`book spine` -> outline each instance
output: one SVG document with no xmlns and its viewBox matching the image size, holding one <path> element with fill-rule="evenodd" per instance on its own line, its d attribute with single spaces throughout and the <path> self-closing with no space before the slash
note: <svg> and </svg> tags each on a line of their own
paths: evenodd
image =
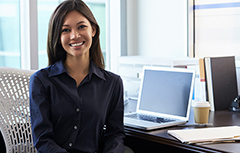
<svg viewBox="0 0 240 153">
<path fill-rule="evenodd" d="M 199 70 L 200 84 L 200 88 L 199 86 L 200 90 L 201 100 L 203 101 L 207 101 L 206 94 L 206 85 L 205 72 L 205 68 L 204 59 L 199 59 Z"/>
<path fill-rule="evenodd" d="M 211 58 L 209 57 L 205 57 L 207 58 L 204 58 L 206 78 L 207 92 L 208 96 L 208 100 L 210 104 L 210 109 L 211 111 L 215 111 L 214 100 L 213 90 L 212 77 L 211 62 Z"/>
</svg>

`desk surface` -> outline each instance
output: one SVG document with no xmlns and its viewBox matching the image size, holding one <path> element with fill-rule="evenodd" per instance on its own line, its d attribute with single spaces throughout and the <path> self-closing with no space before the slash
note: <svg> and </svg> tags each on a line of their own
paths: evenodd
<svg viewBox="0 0 240 153">
<path fill-rule="evenodd" d="M 200 145 L 192 145 L 184 144 L 179 141 L 175 138 L 167 134 L 167 131 L 171 129 L 171 130 L 176 129 L 184 129 L 197 128 L 195 127 L 187 126 L 185 127 L 176 126 L 172 127 L 166 128 L 150 131 L 146 131 L 125 127 L 125 129 L 126 135 L 137 138 L 139 138 L 150 141 L 160 143 L 166 145 L 172 146 L 183 149 L 191 151 L 200 152 L 239 152 L 240 144 L 240 143 L 234 142 L 236 143 L 220 143 L 216 144 Z M 213 123 L 213 127 L 226 126 L 236 125 L 240 126 L 240 113 L 236 112 L 232 112 L 225 110 L 224 111 L 220 111 L 210 112 L 209 119 L 209 123 Z M 125 107 L 125 113 L 130 112 L 134 112 L 136 109 L 136 103 L 138 102 L 130 100 L 128 104 Z M 191 110 L 189 122 L 186 124 L 190 124 L 194 123 L 194 120 L 193 111 Z"/>
</svg>

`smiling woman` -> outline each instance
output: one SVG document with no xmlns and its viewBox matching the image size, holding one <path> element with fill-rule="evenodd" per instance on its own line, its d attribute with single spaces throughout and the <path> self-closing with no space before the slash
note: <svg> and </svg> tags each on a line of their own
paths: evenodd
<svg viewBox="0 0 240 153">
<path fill-rule="evenodd" d="M 48 51 L 49 66 L 42 69 L 33 74 L 30 79 L 29 89 L 30 103 L 30 109 L 32 125 L 33 140 L 35 145 L 39 152 L 49 153 L 56 152 L 68 153 L 83 152 L 114 152 L 123 153 L 125 149 L 123 142 L 124 137 L 123 114 L 124 107 L 123 100 L 123 85 L 120 76 L 104 69 L 104 61 L 100 45 L 99 37 L 100 29 L 96 20 L 91 11 L 83 1 L 79 0 L 65 0 L 54 10 L 49 22 L 47 51 Z"/>
</svg>

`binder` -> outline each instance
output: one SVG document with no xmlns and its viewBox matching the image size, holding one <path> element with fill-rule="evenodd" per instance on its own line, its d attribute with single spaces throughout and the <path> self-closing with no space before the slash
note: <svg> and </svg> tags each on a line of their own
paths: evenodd
<svg viewBox="0 0 240 153">
<path fill-rule="evenodd" d="M 213 111 L 228 109 L 230 106 L 232 101 L 238 96 L 237 81 L 236 74 L 235 57 L 233 56 L 227 56 L 225 57 L 206 57 L 204 58 L 205 66 L 205 70 L 207 90 L 208 99 L 207 99 L 210 103 L 210 110 Z"/>
</svg>

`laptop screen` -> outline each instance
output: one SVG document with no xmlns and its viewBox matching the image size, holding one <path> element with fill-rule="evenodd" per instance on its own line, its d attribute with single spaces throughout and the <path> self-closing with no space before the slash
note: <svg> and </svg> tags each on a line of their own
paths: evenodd
<svg viewBox="0 0 240 153">
<path fill-rule="evenodd" d="M 188 115 L 187 113 L 189 101 L 189 98 L 192 98 L 192 90 L 193 90 L 191 86 L 193 82 L 194 72 L 193 70 L 184 69 L 176 68 L 166 68 L 161 69 L 157 68 L 156 69 L 152 68 L 144 68 L 143 80 L 142 81 L 139 98 L 140 98 L 139 109 L 140 110 L 148 111 L 158 113 L 162 113 L 171 115 L 175 115 L 185 117 Z"/>
</svg>

